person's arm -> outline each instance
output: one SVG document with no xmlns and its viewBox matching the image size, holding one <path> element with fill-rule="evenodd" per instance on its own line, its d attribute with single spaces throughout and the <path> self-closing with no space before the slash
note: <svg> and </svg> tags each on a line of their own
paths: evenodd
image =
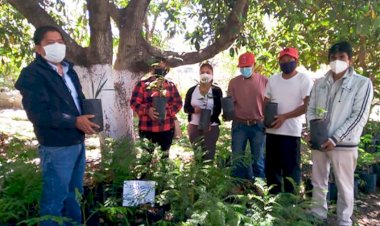
<svg viewBox="0 0 380 226">
<path fill-rule="evenodd" d="M 275 116 L 276 120 L 272 123 L 274 129 L 281 127 L 285 120 L 292 118 L 297 117 L 304 114 L 306 112 L 309 100 L 309 98 L 308 96 L 303 99 L 303 104 L 298 107 L 292 111 L 290 111 L 290 112 L 278 115 Z"/>
<path fill-rule="evenodd" d="M 59 128 L 76 128 L 76 120 L 77 116 L 65 113 L 60 112 L 56 110 L 51 109 L 50 104 L 50 95 L 45 87 L 45 83 L 44 79 L 40 76 L 27 69 L 23 69 L 14 87 L 19 90 L 22 96 L 22 103 L 25 110 L 29 119 L 34 125 L 46 127 Z"/>
<path fill-rule="evenodd" d="M 191 105 L 191 101 L 193 90 L 194 92 L 194 87 L 191 87 L 187 92 L 185 97 L 184 112 L 188 114 L 193 114 L 195 111 L 194 107 Z"/>
<path fill-rule="evenodd" d="M 147 108 L 148 106 L 144 97 L 144 87 L 142 87 L 142 83 L 140 82 L 136 84 L 133 90 L 132 95 L 130 102 L 130 105 L 132 109 L 136 112 L 139 117 L 143 116 L 149 113 Z"/>
<path fill-rule="evenodd" d="M 227 92 L 227 96 L 231 96 L 233 100 L 235 99 L 234 95 L 233 84 L 232 85 L 233 81 L 234 80 L 230 80 L 228 85 Z"/>
<path fill-rule="evenodd" d="M 171 117 L 175 117 L 175 115 L 179 112 L 182 107 L 182 99 L 174 83 L 169 82 L 169 83 L 170 101 L 167 102 L 167 107 L 168 113 Z"/>
<path fill-rule="evenodd" d="M 316 110 L 317 94 L 316 92 L 318 83 L 316 81 L 313 87 L 310 95 L 309 102 L 306 113 L 306 119 L 308 127 L 310 127 L 309 122 L 312 120 L 317 119 Z"/>
<path fill-rule="evenodd" d="M 262 109 L 266 110 L 265 109 L 266 104 L 270 102 L 272 97 L 270 83 L 268 79 L 266 82 L 264 94 L 264 99 Z"/>
<path fill-rule="evenodd" d="M 216 95 L 215 94 L 216 98 L 214 98 L 214 105 L 215 105 L 213 114 L 213 116 L 214 114 L 217 119 L 218 117 L 221 113 L 222 109 L 221 109 L 222 107 L 221 100 L 223 96 L 222 91 L 219 87 L 214 87 Z"/>
<path fill-rule="evenodd" d="M 331 138 L 336 145 L 340 142 L 346 137 L 348 136 L 350 132 L 356 129 L 356 127 L 363 127 L 367 121 L 369 116 L 371 103 L 373 98 L 373 87 L 372 83 L 369 79 L 365 79 L 357 86 L 361 87 L 356 94 L 354 98 L 353 109 L 350 116 L 333 134 Z"/>
</svg>

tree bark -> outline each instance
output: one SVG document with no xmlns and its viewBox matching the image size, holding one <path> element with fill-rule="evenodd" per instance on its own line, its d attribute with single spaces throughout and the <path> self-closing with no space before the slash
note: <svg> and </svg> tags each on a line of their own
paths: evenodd
<svg viewBox="0 0 380 226">
<path fill-rule="evenodd" d="M 89 48 L 87 52 L 87 58 L 91 60 L 91 64 L 112 64 L 113 54 L 113 43 L 111 29 L 110 16 L 108 8 L 110 4 L 106 1 L 102 0 L 87 0 L 87 6 L 89 13 L 90 39 L 90 44 Z"/>
</svg>

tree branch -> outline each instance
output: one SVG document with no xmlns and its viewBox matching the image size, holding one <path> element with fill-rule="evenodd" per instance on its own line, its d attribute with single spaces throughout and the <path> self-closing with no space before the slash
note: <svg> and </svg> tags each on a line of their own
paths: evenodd
<svg viewBox="0 0 380 226">
<path fill-rule="evenodd" d="M 130 0 L 128 6 L 121 11 L 119 31 L 120 33 L 120 41 L 118 50 L 117 59 L 115 63 L 115 69 L 125 69 L 130 67 L 131 63 L 136 60 L 129 56 L 139 57 L 142 53 L 141 45 L 139 47 L 139 41 L 142 37 L 143 40 L 142 33 L 143 25 L 147 10 L 151 0 Z"/>
<path fill-rule="evenodd" d="M 123 31 L 127 32 L 131 30 L 134 31 L 141 32 L 148 6 L 149 6 L 151 0 L 131 0 L 128 5 L 121 17 L 121 27 L 124 28 L 128 28 L 126 29 L 122 29 L 121 33 Z"/>
<path fill-rule="evenodd" d="M 196 63 L 213 57 L 220 52 L 230 47 L 237 38 L 244 23 L 243 18 L 245 18 L 247 13 L 249 4 L 249 0 L 240 0 L 235 2 L 235 4 L 228 17 L 225 26 L 215 33 L 219 34 L 214 42 L 214 43 L 203 49 L 198 52 L 179 53 L 171 51 L 163 51 L 160 49 L 151 45 L 150 43 L 145 40 L 141 40 L 141 44 L 142 44 L 149 55 L 156 57 L 163 57 L 168 59 L 170 66 L 175 67 L 177 66 Z"/>
<path fill-rule="evenodd" d="M 90 39 L 90 44 L 89 49 L 87 57 L 91 62 L 91 64 L 112 64 L 112 48 L 113 44 L 109 10 L 110 3 L 106 0 L 87 0 L 87 6 L 89 13 Z"/>
<path fill-rule="evenodd" d="M 149 37 L 152 38 L 153 38 L 154 33 L 157 22 L 157 21 L 159 14 L 160 13 L 156 13 L 154 16 L 153 22 L 152 23 L 152 27 L 149 33 Z"/>
<path fill-rule="evenodd" d="M 76 64 L 83 65 L 87 64 L 85 54 L 85 49 L 81 46 L 73 39 L 70 36 L 67 32 L 63 30 L 61 26 L 59 26 L 49 14 L 39 5 L 39 1 L 35 0 L 31 0 L 27 1 L 23 0 L 8 0 L 8 2 L 28 20 L 33 26 L 37 27 L 45 25 L 49 25 L 58 27 L 61 31 L 64 37 L 67 47 L 67 58 L 71 61 Z"/>
<path fill-rule="evenodd" d="M 120 21 L 121 13 L 121 9 L 117 8 L 117 7 L 113 2 L 109 2 L 109 9 L 111 18 L 114 20 L 118 28 L 119 26 L 120 28 Z"/>
<path fill-rule="evenodd" d="M 145 38 L 149 43 L 150 41 L 149 32 L 150 34 L 149 23 L 148 17 L 146 14 L 144 23 L 145 31 Z"/>
</svg>

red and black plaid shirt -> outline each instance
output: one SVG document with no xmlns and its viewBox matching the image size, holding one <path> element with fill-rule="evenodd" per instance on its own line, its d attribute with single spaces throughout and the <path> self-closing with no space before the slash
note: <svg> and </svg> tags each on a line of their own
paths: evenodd
<svg viewBox="0 0 380 226">
<path fill-rule="evenodd" d="M 145 80 L 143 80 L 136 84 L 133 91 L 130 103 L 132 109 L 138 114 L 139 120 L 139 131 L 158 132 L 167 131 L 174 128 L 174 119 L 176 114 L 182 107 L 182 100 L 174 83 L 164 80 L 163 87 L 165 88 L 167 101 L 166 106 L 166 116 L 165 120 L 161 121 L 157 120 L 153 120 L 149 117 L 148 112 L 149 108 L 153 106 L 153 90 L 147 88 L 151 82 L 156 81 L 156 76 L 153 76 Z"/>
</svg>

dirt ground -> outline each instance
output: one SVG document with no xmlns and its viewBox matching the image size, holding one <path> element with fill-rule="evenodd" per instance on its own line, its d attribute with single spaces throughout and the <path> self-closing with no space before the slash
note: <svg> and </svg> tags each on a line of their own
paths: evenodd
<svg viewBox="0 0 380 226">
<path fill-rule="evenodd" d="M 370 226 L 375 225 L 379 226 L 380 224 L 380 189 L 378 188 L 377 187 L 377 192 L 374 194 L 365 195 L 367 194 L 361 194 L 359 195 L 359 199 L 355 201 L 356 207 L 354 213 L 355 218 L 359 226 L 360 225 L 372 225 Z"/>
<path fill-rule="evenodd" d="M 28 121 L 24 110 L 20 110 L 4 109 L 0 111 L 0 134 L 4 133 L 8 136 L 17 136 L 27 138 L 31 140 L 32 144 L 38 144 L 34 137 L 32 124 Z M 354 214 L 353 218 L 357 225 L 363 225 L 367 226 L 372 225 L 380 225 L 380 189 L 379 188 L 375 194 L 360 194 L 358 199 L 355 202 L 355 207 Z M 89 163 L 97 161 L 100 157 L 99 146 L 99 140 L 95 137 L 88 137 L 86 140 L 87 153 L 86 151 L 87 158 L 87 162 Z M 334 207 L 330 211 L 331 215 L 329 218 L 328 225 L 334 225 L 335 220 Z M 174 157 L 178 153 L 171 153 Z"/>
</svg>

